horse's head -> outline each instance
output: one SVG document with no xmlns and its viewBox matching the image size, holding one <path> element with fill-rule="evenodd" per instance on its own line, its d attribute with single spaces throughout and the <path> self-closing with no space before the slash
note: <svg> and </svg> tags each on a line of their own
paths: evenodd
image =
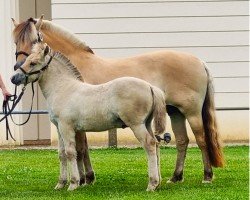
<svg viewBox="0 0 250 200">
<path fill-rule="evenodd" d="M 42 73 L 48 66 L 51 61 L 53 56 L 52 55 L 48 55 L 51 50 L 48 45 L 40 42 L 35 44 L 34 45 L 31 52 L 31 53 L 26 59 L 24 63 L 17 69 L 15 74 L 11 77 L 11 82 L 16 85 L 24 84 L 26 85 L 31 82 L 34 82 L 38 80 Z"/>
<path fill-rule="evenodd" d="M 14 67 L 14 70 L 16 70 L 24 63 L 26 58 L 31 52 L 32 47 L 34 43 L 41 42 L 42 40 L 42 36 L 40 31 L 43 21 L 43 14 L 38 21 L 32 18 L 30 18 L 26 21 L 19 24 L 12 18 L 13 23 L 15 27 L 13 31 L 13 38 L 16 45 L 16 63 Z"/>
</svg>

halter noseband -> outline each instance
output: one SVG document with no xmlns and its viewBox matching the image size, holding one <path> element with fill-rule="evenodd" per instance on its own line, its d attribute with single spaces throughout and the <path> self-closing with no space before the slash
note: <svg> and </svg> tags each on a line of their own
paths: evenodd
<svg viewBox="0 0 250 200">
<path fill-rule="evenodd" d="M 42 42 L 43 41 L 43 37 L 41 32 L 39 30 L 37 33 L 37 39 L 33 44 L 37 43 L 38 42 Z M 17 60 L 19 55 L 25 55 L 27 58 L 29 55 L 27 52 L 23 51 L 18 51 L 20 52 L 16 51 L 15 56 L 16 56 L 16 60 Z"/>
<path fill-rule="evenodd" d="M 31 75 L 38 74 L 39 74 L 46 70 L 51 62 L 53 58 L 53 56 L 50 56 L 50 58 L 47 64 L 44 66 L 39 70 L 31 72 L 27 72 L 21 67 L 19 68 L 25 75 L 26 80 L 24 85 L 27 85 L 28 79 Z M 37 78 L 33 81 L 31 82 L 36 82 L 39 78 L 39 77 Z"/>
</svg>

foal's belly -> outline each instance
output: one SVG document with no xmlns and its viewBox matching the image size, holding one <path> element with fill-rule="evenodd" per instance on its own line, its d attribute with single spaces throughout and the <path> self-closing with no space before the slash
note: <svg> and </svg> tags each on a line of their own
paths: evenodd
<svg viewBox="0 0 250 200">
<path fill-rule="evenodd" d="M 75 130 L 79 131 L 94 132 L 99 132 L 104 131 L 115 128 L 120 128 L 124 127 L 124 123 L 120 120 L 112 116 L 105 116 L 107 117 L 100 115 L 94 117 L 88 118 L 84 118 L 81 120 L 77 120 L 77 122 L 75 124 Z"/>
</svg>

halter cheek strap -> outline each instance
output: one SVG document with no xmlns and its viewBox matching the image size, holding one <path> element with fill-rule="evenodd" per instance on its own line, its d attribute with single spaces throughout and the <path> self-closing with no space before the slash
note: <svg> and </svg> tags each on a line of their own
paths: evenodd
<svg viewBox="0 0 250 200">
<path fill-rule="evenodd" d="M 16 57 L 16 61 L 19 55 L 25 55 L 27 58 L 29 55 L 29 54 L 23 51 L 19 51 L 19 52 L 16 51 L 15 55 Z"/>
<path fill-rule="evenodd" d="M 42 42 L 43 41 L 43 37 L 41 32 L 39 30 L 37 33 L 37 39 L 34 43 L 34 44 L 38 42 Z M 18 52 L 16 51 L 15 55 L 16 57 L 16 61 L 19 55 L 25 55 L 27 57 L 30 55 L 28 53 L 24 51 L 20 51 Z"/>
</svg>

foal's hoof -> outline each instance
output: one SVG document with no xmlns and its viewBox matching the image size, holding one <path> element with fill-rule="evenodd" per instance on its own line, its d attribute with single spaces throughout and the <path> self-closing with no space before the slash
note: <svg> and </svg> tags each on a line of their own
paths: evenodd
<svg viewBox="0 0 250 200">
<path fill-rule="evenodd" d="M 64 188 L 67 182 L 68 181 L 59 181 L 55 187 L 54 189 L 57 190 Z"/>
<path fill-rule="evenodd" d="M 70 184 L 67 190 L 70 191 L 72 191 L 78 188 L 79 186 L 79 184 L 77 183 L 70 183 Z"/>
<path fill-rule="evenodd" d="M 94 184 L 95 180 L 95 175 L 94 171 L 89 171 L 91 172 L 86 173 L 86 183 L 87 185 L 91 185 Z"/>
<path fill-rule="evenodd" d="M 149 182 L 151 183 L 149 183 L 147 188 L 146 191 L 151 192 L 155 191 L 160 185 L 160 182 L 156 180 L 152 181 Z"/>
<path fill-rule="evenodd" d="M 148 192 L 154 192 L 157 188 L 159 186 L 148 185 L 147 189 L 145 190 Z"/>
</svg>

